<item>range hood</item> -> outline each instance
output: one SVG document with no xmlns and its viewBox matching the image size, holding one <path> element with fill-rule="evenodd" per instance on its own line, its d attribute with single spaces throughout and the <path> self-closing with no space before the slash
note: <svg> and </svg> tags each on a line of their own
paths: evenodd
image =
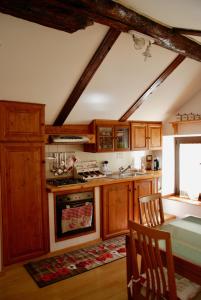
<svg viewBox="0 0 201 300">
<path fill-rule="evenodd" d="M 50 135 L 49 137 L 49 141 L 52 143 L 57 143 L 74 144 L 79 144 L 90 143 L 91 140 L 89 135 Z"/>
</svg>

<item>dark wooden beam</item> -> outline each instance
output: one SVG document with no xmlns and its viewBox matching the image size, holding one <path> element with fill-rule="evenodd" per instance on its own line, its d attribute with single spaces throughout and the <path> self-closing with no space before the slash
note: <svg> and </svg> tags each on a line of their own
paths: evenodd
<svg viewBox="0 0 201 300">
<path fill-rule="evenodd" d="M 70 113 L 77 102 L 80 96 L 81 95 L 93 76 L 100 65 L 111 48 L 119 36 L 121 32 L 114 29 L 109 29 L 103 40 L 98 48 L 87 66 L 81 76 L 70 95 L 59 114 L 54 123 L 55 126 L 61 126 L 65 121 L 67 117 Z"/>
<path fill-rule="evenodd" d="M 147 100 L 149 95 L 153 93 L 160 85 L 176 68 L 185 58 L 184 56 L 180 55 L 178 55 L 173 61 L 157 78 L 141 95 L 126 112 L 119 120 L 120 121 L 126 121 L 142 104 Z"/>
<path fill-rule="evenodd" d="M 93 22 L 90 20 L 103 24 L 121 31 L 127 31 L 132 29 L 148 35 L 154 38 L 157 45 L 191 58 L 201 62 L 201 45 L 178 33 L 168 27 L 162 25 L 125 7 L 122 5 L 111 0 L 70 0 L 66 1 L 58 0 L 14 0 L 0 0 L 0 11 L 34 22 L 47 26 L 66 31 L 73 32 L 81 28 L 84 28 Z"/>
<path fill-rule="evenodd" d="M 175 33 L 187 35 L 196 36 L 201 36 L 201 30 L 190 29 L 180 28 L 174 28 L 171 30 Z"/>
<path fill-rule="evenodd" d="M 170 50 L 199 61 L 201 61 L 201 45 L 191 40 L 186 37 L 172 31 L 172 29 L 156 22 L 146 17 L 139 14 L 132 10 L 127 8 L 120 4 L 109 0 L 68 0 L 68 5 L 74 6 L 80 13 L 85 14 L 90 17 L 95 21 L 123 31 L 127 31 L 131 29 L 131 28 L 135 30 L 150 36 L 154 38 L 156 44 Z"/>
<path fill-rule="evenodd" d="M 42 1 L 34 0 L 22 0 L 18 1 L 8 0 L 0 0 L 0 11 L 4 13 L 8 14 L 33 22 L 49 27 L 67 32 L 72 33 L 80 29 L 83 29 L 93 24 L 92 20 L 86 16 L 77 14 L 74 8 L 69 7 L 62 8 L 58 5 L 56 5 L 55 1 L 41 0 Z"/>
</svg>

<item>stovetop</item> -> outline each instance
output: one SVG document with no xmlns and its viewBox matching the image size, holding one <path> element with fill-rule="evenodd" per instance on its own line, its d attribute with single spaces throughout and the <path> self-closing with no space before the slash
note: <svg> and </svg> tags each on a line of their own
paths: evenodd
<svg viewBox="0 0 201 300">
<path fill-rule="evenodd" d="M 82 183 L 86 182 L 86 180 L 82 178 L 54 178 L 52 179 L 48 179 L 47 182 L 46 180 L 47 184 L 57 186 L 57 187 L 71 184 L 75 184 Z"/>
</svg>

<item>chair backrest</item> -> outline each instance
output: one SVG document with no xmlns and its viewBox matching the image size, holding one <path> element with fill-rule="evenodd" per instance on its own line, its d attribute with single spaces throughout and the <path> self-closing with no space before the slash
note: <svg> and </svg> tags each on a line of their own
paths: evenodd
<svg viewBox="0 0 201 300">
<path fill-rule="evenodd" d="M 129 299 L 138 299 L 142 289 L 142 283 L 145 281 L 146 296 L 151 294 L 156 296 L 155 298 L 151 297 L 153 299 L 162 299 L 175 300 L 177 299 L 176 292 L 176 286 L 174 274 L 174 266 L 171 245 L 170 233 L 151 228 L 129 221 L 130 236 L 128 237 L 129 241 L 126 245 L 127 247 L 127 273 L 130 278 L 128 278 L 128 283 L 132 277 L 132 298 L 128 289 Z M 141 255 L 141 265 L 143 270 L 139 271 L 138 264 L 138 255 Z M 165 250 L 161 252 L 159 246 L 160 246 Z M 151 299 L 146 297 L 144 299 Z"/>
<path fill-rule="evenodd" d="M 156 194 L 146 195 L 148 196 L 139 197 L 140 220 L 140 223 L 149 227 L 153 227 L 162 224 L 164 221 L 164 217 L 162 201 L 160 193 L 154 193 Z"/>
</svg>

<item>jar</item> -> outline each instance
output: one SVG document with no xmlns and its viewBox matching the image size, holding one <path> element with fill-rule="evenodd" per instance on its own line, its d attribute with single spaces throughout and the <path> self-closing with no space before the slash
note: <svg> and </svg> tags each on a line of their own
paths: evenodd
<svg viewBox="0 0 201 300">
<path fill-rule="evenodd" d="M 188 115 L 186 113 L 182 115 L 182 121 L 187 121 L 188 119 Z"/>
<path fill-rule="evenodd" d="M 176 121 L 181 121 L 181 114 L 177 113 L 176 117 Z"/>
<path fill-rule="evenodd" d="M 194 120 L 195 119 L 195 115 L 193 113 L 189 113 L 191 114 L 188 114 L 188 120 Z"/>
</svg>

